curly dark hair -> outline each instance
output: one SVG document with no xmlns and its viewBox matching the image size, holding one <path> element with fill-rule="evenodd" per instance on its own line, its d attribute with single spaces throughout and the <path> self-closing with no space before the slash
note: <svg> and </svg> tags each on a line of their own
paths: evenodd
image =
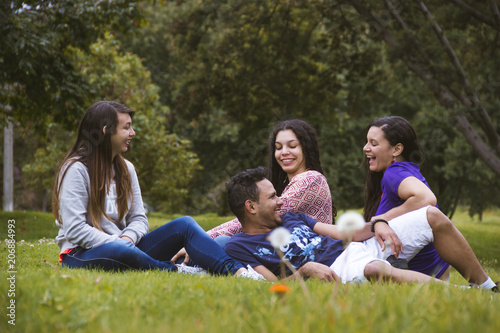
<svg viewBox="0 0 500 333">
<path fill-rule="evenodd" d="M 270 133 L 268 144 L 268 178 L 275 187 L 278 196 L 281 196 L 289 181 L 288 177 L 276 160 L 275 155 L 275 143 L 277 134 L 282 131 L 288 130 L 292 130 L 301 144 L 304 157 L 305 157 L 306 169 L 310 170 L 314 170 L 324 174 L 321 164 L 319 154 L 319 148 L 316 129 L 307 122 L 299 119 L 293 119 L 278 122 Z M 337 213 L 335 206 L 332 201 L 332 215 L 334 219 Z"/>
<path fill-rule="evenodd" d="M 276 160 L 275 155 L 275 143 L 277 134 L 282 131 L 288 130 L 292 130 L 301 144 L 306 163 L 306 169 L 311 170 L 315 170 L 323 174 L 323 170 L 321 164 L 319 156 L 319 150 L 316 131 L 310 124 L 302 120 L 296 119 L 282 121 L 276 125 L 275 125 L 269 137 L 268 146 L 269 159 L 268 160 L 268 178 L 274 186 L 277 192 L 277 195 L 280 196 L 288 183 L 288 177 Z"/>
</svg>

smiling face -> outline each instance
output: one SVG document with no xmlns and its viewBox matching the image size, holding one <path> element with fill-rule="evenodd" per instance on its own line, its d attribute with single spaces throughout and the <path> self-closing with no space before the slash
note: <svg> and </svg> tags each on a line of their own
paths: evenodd
<svg viewBox="0 0 500 333">
<path fill-rule="evenodd" d="M 118 154 L 120 154 L 128 150 L 132 137 L 135 136 L 135 132 L 132 127 L 132 121 L 131 117 L 129 113 L 124 113 L 118 112 L 117 114 L 118 120 L 118 124 L 115 133 L 112 134 L 111 137 L 112 150 L 113 158 Z"/>
<path fill-rule="evenodd" d="M 384 132 L 381 128 L 372 125 L 367 134 L 367 142 L 363 148 L 363 150 L 369 160 L 369 169 L 373 172 L 384 172 L 387 168 L 394 160 L 400 161 L 401 159 L 400 155 L 402 151 L 402 144 L 397 144 L 396 146 L 392 146 L 386 138 Z"/>
<path fill-rule="evenodd" d="M 257 217 L 259 218 L 259 222 L 263 224 L 270 229 L 273 229 L 283 224 L 280 214 L 280 209 L 284 202 L 276 195 L 276 191 L 270 180 L 264 179 L 257 183 L 259 190 L 259 200 L 254 207 L 257 212 Z"/>
<path fill-rule="evenodd" d="M 279 131 L 276 136 L 275 145 L 275 159 L 280 166 L 287 175 L 289 180 L 290 180 L 296 175 L 306 171 L 306 163 L 301 144 L 292 130 Z"/>
</svg>

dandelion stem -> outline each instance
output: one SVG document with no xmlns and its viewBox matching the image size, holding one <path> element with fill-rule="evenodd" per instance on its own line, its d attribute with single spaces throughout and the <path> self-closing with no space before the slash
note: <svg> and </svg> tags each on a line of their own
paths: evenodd
<svg viewBox="0 0 500 333">
<path fill-rule="evenodd" d="M 302 277 L 300 274 L 296 274 L 297 278 L 302 289 L 309 303 L 311 303 L 312 302 L 307 286 L 306 286 Z M 278 251 L 277 251 L 279 255 L 281 260 L 281 264 L 285 264 L 292 272 L 293 274 L 297 273 L 297 271 L 289 262 L 289 261 L 284 259 L 282 252 L 278 249 Z M 286 278 L 286 273 L 285 275 L 282 271 L 282 279 Z M 282 270 L 284 270 L 284 268 L 282 265 Z"/>
</svg>

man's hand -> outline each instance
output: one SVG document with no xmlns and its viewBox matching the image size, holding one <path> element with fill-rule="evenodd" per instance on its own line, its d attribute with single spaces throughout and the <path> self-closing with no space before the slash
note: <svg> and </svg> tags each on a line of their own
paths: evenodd
<svg viewBox="0 0 500 333">
<path fill-rule="evenodd" d="M 185 258 L 183 262 L 183 263 L 187 265 L 189 262 L 190 258 L 185 249 L 186 248 L 182 248 L 177 254 L 172 257 L 171 261 L 174 263 L 180 258 L 184 257 Z"/>
<path fill-rule="evenodd" d="M 340 281 L 340 279 L 331 268 L 323 264 L 312 262 L 308 262 L 300 267 L 298 271 L 303 277 L 312 278 L 319 279 L 317 280 L 328 282 Z"/>
<path fill-rule="evenodd" d="M 385 251 L 386 243 L 390 246 L 393 255 L 398 258 L 400 252 L 403 253 L 403 249 L 402 244 L 399 238 L 389 225 L 383 222 L 377 222 L 374 226 L 376 240 L 377 240 L 381 247 L 382 252 Z"/>
</svg>

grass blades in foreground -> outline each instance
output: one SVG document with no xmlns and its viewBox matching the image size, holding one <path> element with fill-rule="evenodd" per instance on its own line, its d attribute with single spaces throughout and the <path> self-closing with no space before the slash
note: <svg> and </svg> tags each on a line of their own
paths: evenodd
<svg viewBox="0 0 500 333">
<path fill-rule="evenodd" d="M 500 332 L 500 295 L 478 290 L 470 290 L 438 285 L 412 285 L 374 284 L 352 285 L 325 284 L 317 281 L 306 281 L 312 301 L 306 299 L 298 283 L 287 283 L 292 291 L 281 297 L 268 291 L 271 284 L 232 277 L 203 277 L 156 271 L 142 272 L 108 273 L 100 271 L 62 269 L 57 261 L 59 249 L 52 239 L 57 230 L 49 224 L 54 223 L 50 215 L 30 215 L 31 213 L 20 213 L 15 216 L 16 222 L 25 220 L 25 231 L 19 231 L 25 242 L 18 241 L 16 252 L 16 326 L 9 325 L 5 310 L 9 301 L 6 266 L 7 250 L 4 242 L 5 228 L 0 229 L 0 269 L 0 296 L 2 307 L 0 332 L 136 332 L 322 332 L 329 331 L 352 332 Z M 469 239 L 488 273 L 496 280 L 500 280 L 500 269 L 498 265 L 498 240 L 500 236 L 500 220 L 497 214 L 485 217 L 483 222 L 472 221 L 464 214 L 458 214 L 454 220 L 456 225 Z M 209 215 L 194 218 L 203 221 L 205 229 L 229 219 Z M 150 224 L 157 227 L 170 217 L 157 215 L 150 217 Z M 450 282 L 462 285 L 467 283 L 453 270 Z M 41 232 L 50 232 L 44 241 L 38 242 Z M 2 212 L 0 216 L 3 225 L 10 213 Z"/>
</svg>

